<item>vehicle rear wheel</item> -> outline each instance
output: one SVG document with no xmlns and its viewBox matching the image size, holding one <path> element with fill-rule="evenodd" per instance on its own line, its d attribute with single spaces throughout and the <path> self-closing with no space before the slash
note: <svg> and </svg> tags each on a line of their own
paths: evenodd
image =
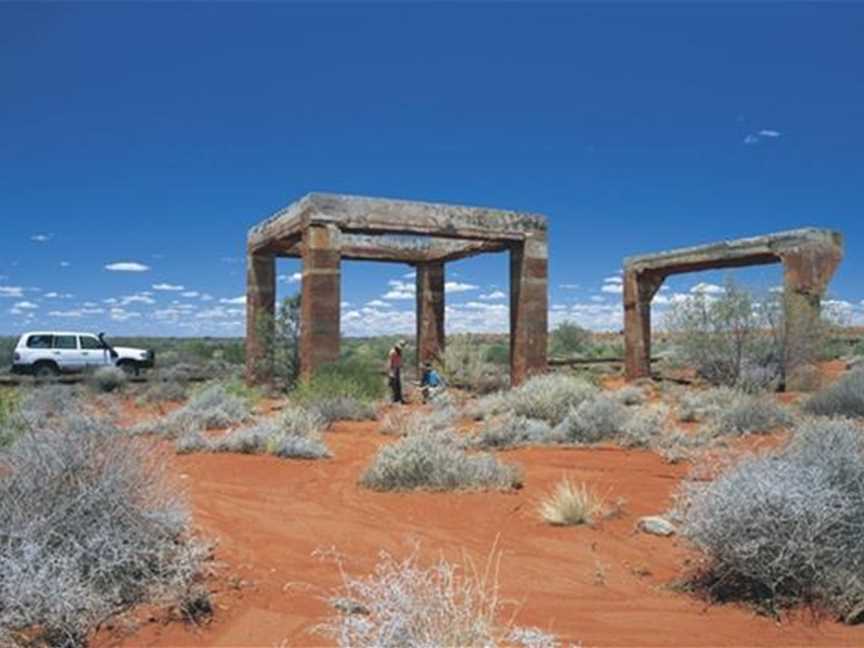
<svg viewBox="0 0 864 648">
<path fill-rule="evenodd" d="M 48 362 L 39 362 L 34 365 L 33 374 L 36 379 L 43 380 L 48 380 L 58 377 L 60 372 L 58 368 L 54 363 Z"/>
</svg>

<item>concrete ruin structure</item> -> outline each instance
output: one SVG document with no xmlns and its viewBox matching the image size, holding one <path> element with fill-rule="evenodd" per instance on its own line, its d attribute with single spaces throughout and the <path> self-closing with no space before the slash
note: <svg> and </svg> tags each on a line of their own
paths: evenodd
<svg viewBox="0 0 864 648">
<path fill-rule="evenodd" d="M 651 301 L 669 275 L 709 270 L 779 263 L 784 264 L 784 301 L 787 350 L 791 346 L 789 341 L 803 338 L 819 320 L 821 299 L 843 255 L 843 241 L 841 233 L 822 229 L 806 228 L 761 236 L 631 257 L 624 260 L 623 296 L 625 331 L 625 369 L 628 380 L 651 376 Z M 787 389 L 796 390 L 805 387 L 800 359 L 787 352 L 785 371 Z"/>
<path fill-rule="evenodd" d="M 300 370 L 305 375 L 338 359 L 340 347 L 341 260 L 354 260 L 407 263 L 416 269 L 416 313 L 417 363 L 428 362 L 440 356 L 445 346 L 445 263 L 487 252 L 510 251 L 510 349 L 511 381 L 517 385 L 530 375 L 547 369 L 548 275 L 547 221 L 543 216 L 494 209 L 342 195 L 311 193 L 249 230 L 247 245 L 247 281 L 246 376 L 249 383 L 264 383 L 272 379 L 272 350 L 268 348 L 275 314 L 276 276 L 275 261 L 278 256 L 302 259 L 300 343 Z"/>
</svg>

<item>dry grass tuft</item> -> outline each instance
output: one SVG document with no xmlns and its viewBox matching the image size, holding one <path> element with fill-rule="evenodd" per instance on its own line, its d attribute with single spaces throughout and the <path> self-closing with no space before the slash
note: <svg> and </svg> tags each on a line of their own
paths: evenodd
<svg viewBox="0 0 864 648">
<path fill-rule="evenodd" d="M 554 491 L 540 503 L 538 510 L 543 520 L 549 524 L 556 526 L 570 526 L 584 524 L 590 524 L 595 518 L 604 514 L 606 510 L 605 498 L 593 488 L 584 483 L 575 485 L 569 478 L 565 478 L 557 484 Z"/>
</svg>

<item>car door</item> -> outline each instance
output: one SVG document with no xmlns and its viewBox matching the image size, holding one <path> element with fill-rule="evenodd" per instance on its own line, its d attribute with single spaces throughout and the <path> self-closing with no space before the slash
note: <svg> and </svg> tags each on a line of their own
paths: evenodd
<svg viewBox="0 0 864 648">
<path fill-rule="evenodd" d="M 79 344 L 82 363 L 84 367 L 100 367 L 110 363 L 110 358 L 107 350 L 101 342 L 96 336 L 84 335 L 86 336 L 79 336 Z"/>
<path fill-rule="evenodd" d="M 83 367 L 82 361 L 78 347 L 78 340 L 76 335 L 69 335 L 55 334 L 53 340 L 52 354 L 53 358 L 63 372 L 74 371 L 80 371 Z"/>
</svg>

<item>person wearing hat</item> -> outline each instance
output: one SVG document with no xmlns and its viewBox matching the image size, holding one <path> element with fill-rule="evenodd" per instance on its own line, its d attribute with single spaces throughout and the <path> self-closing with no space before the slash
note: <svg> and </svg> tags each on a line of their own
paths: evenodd
<svg viewBox="0 0 864 648">
<path fill-rule="evenodd" d="M 402 352 L 407 343 L 403 340 L 399 340 L 390 351 L 388 355 L 388 374 L 389 384 L 391 391 L 393 403 L 405 404 L 402 393 L 401 377 L 402 357 Z"/>
</svg>

